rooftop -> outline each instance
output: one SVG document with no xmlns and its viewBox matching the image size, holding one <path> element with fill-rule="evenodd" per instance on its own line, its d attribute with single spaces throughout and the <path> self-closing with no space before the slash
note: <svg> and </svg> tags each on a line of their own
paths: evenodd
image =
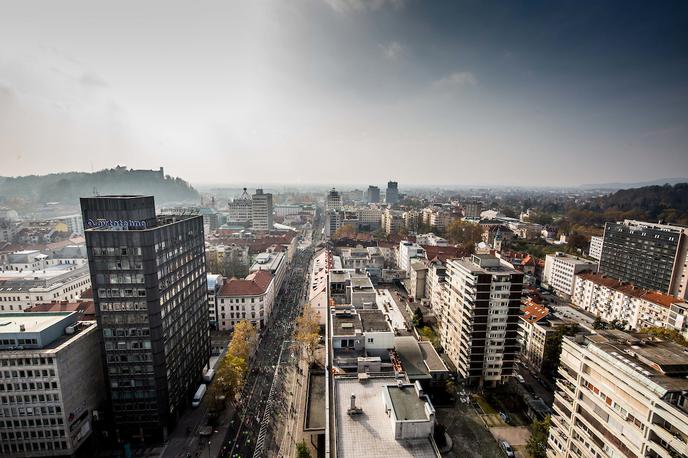
<svg viewBox="0 0 688 458">
<path fill-rule="evenodd" d="M 42 312 L 27 313 L 21 312 L 19 313 L 8 313 L 0 315 L 0 335 L 4 334 L 24 332 L 27 333 L 39 333 L 59 323 L 73 312 Z"/>
<path fill-rule="evenodd" d="M 585 344 L 595 347 L 604 353 L 605 357 L 624 367 L 629 375 L 638 379 L 644 379 L 667 391 L 678 391 L 688 390 L 688 355 L 685 348 L 673 342 L 665 341 L 653 337 L 647 334 L 631 333 L 615 330 L 599 330 L 594 333 L 585 337 Z"/>
<path fill-rule="evenodd" d="M 409 440 L 395 440 L 391 422 L 385 410 L 385 404 L 381 394 L 387 385 L 396 385 L 396 377 L 373 377 L 362 383 L 355 378 L 335 377 L 334 382 L 336 445 L 337 456 L 341 458 L 386 458 L 391 456 L 397 458 L 435 458 L 439 456 L 429 438 Z M 410 400 L 406 399 L 405 393 L 395 392 L 395 408 L 411 417 L 417 416 L 418 411 Z M 356 395 L 356 406 L 364 409 L 361 415 L 348 415 L 347 410 L 350 405 L 351 394 Z M 408 388 L 407 391 L 417 397 L 414 388 Z"/>
<path fill-rule="evenodd" d="M 647 290 L 619 280 L 612 277 L 597 273 L 585 273 L 577 275 L 579 279 L 590 281 L 596 284 L 622 293 L 628 296 L 641 298 L 648 301 L 666 308 L 670 308 L 672 304 L 688 304 L 682 299 L 656 291 Z"/>
<path fill-rule="evenodd" d="M 355 311 L 345 310 L 338 311 L 335 311 L 332 315 L 333 330 L 332 332 L 334 336 L 351 336 L 356 335 L 356 330 L 361 331 L 363 327 L 360 316 Z"/>
<path fill-rule="evenodd" d="M 426 402 L 420 398 L 416 390 L 413 385 L 390 385 L 384 387 L 387 391 L 390 397 L 396 418 L 399 420 L 427 420 L 428 416 L 425 408 Z"/>
<path fill-rule="evenodd" d="M 522 313 L 521 319 L 529 323 L 535 323 L 543 319 L 547 318 L 550 312 L 548 308 L 546 307 L 531 301 L 528 301 L 527 305 L 523 308 Z"/>
<path fill-rule="evenodd" d="M 360 310 L 358 311 L 364 332 L 392 332 L 391 328 L 384 314 L 379 310 Z"/>
<path fill-rule="evenodd" d="M 257 296 L 265 293 L 271 282 L 273 277 L 271 273 L 266 270 L 259 270 L 250 274 L 244 279 L 239 279 L 233 278 L 223 284 L 218 295 L 223 297 L 246 296 Z"/>
</svg>

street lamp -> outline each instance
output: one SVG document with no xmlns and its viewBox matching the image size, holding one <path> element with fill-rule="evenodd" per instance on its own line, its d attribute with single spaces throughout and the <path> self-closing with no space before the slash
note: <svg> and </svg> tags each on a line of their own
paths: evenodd
<svg viewBox="0 0 688 458">
<path fill-rule="evenodd" d="M 209 439 L 208 444 L 208 458 L 211 458 L 211 453 L 210 449 L 211 445 L 211 441 Z"/>
</svg>

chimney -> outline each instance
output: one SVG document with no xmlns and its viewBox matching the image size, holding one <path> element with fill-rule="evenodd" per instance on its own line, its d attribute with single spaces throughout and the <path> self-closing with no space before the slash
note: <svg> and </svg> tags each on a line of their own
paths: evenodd
<svg viewBox="0 0 688 458">
<path fill-rule="evenodd" d="M 355 394 L 352 394 L 351 397 L 351 403 L 350 408 L 351 410 L 355 410 L 356 409 L 356 405 L 355 404 L 356 398 Z"/>
<path fill-rule="evenodd" d="M 19 328 L 20 332 L 25 332 L 26 328 L 25 330 L 25 326 L 24 324 L 20 324 Z"/>
</svg>

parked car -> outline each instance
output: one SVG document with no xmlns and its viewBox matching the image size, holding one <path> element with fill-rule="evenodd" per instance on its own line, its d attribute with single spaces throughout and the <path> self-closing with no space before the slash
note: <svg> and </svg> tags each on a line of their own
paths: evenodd
<svg viewBox="0 0 688 458">
<path fill-rule="evenodd" d="M 521 384 L 525 384 L 525 380 L 520 374 L 516 374 L 515 377 Z"/>
<path fill-rule="evenodd" d="M 499 415 L 500 417 L 505 423 L 510 424 L 511 424 L 511 419 L 508 413 L 499 411 Z"/>
<path fill-rule="evenodd" d="M 505 454 L 507 458 L 515 458 L 515 455 L 513 450 L 511 446 L 507 441 L 501 440 L 499 443 L 500 448 L 502 449 Z"/>
</svg>

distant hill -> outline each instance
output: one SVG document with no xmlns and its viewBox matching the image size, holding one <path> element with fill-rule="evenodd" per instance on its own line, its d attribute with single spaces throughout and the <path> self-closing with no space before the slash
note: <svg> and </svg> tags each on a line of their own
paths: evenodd
<svg viewBox="0 0 688 458">
<path fill-rule="evenodd" d="M 618 221 L 626 218 L 639 219 L 652 222 L 660 221 L 688 226 L 688 183 L 680 183 L 675 185 L 653 186 L 620 190 L 608 195 L 595 198 L 580 208 L 570 208 L 566 213 L 567 218 L 576 224 L 593 224 L 600 225 L 607 221 Z"/>
<path fill-rule="evenodd" d="M 184 180 L 164 175 L 163 169 L 157 170 L 134 170 L 121 166 L 111 169 L 107 169 L 91 173 L 77 172 L 59 173 L 40 176 L 34 175 L 19 177 L 0 177 L 0 201 L 10 199 L 19 199 L 31 201 L 36 203 L 55 202 L 78 205 L 78 198 L 92 195 L 96 192 L 101 195 L 112 194 L 139 194 L 154 195 L 157 204 L 162 204 L 168 202 L 198 201 L 200 197 L 198 192 Z"/>
<path fill-rule="evenodd" d="M 609 183 L 587 184 L 581 185 L 580 188 L 588 190 L 616 190 L 647 187 L 650 186 L 661 186 L 667 184 L 671 185 L 688 182 L 688 178 L 664 178 L 655 180 L 642 182 L 616 183 Z"/>
</svg>

